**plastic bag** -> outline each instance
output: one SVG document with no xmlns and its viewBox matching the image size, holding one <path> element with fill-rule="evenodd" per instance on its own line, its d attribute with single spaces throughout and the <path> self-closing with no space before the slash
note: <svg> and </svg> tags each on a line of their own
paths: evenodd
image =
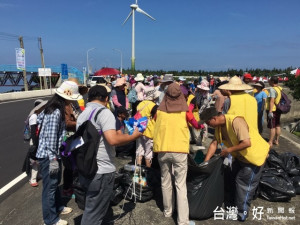
<svg viewBox="0 0 300 225">
<path fill-rule="evenodd" d="M 295 189 L 297 195 L 300 195 L 300 176 L 294 176 L 296 177 L 292 177 L 291 180 Z"/>
<path fill-rule="evenodd" d="M 280 155 L 280 159 L 282 160 L 284 167 L 285 171 L 287 172 L 289 176 L 300 176 L 300 157 L 292 153 L 288 152 Z"/>
<path fill-rule="evenodd" d="M 132 135 L 132 132 L 133 134 L 135 128 L 137 127 L 139 131 L 140 133 L 141 131 L 141 133 L 145 131 L 146 127 L 147 127 L 148 119 L 147 117 L 143 117 L 141 118 L 137 120 L 136 120 L 133 118 L 129 118 L 128 121 L 124 121 L 129 134 Z"/>
<path fill-rule="evenodd" d="M 267 200 L 272 202 L 285 201 L 289 201 L 292 197 L 296 196 L 295 188 L 293 186 L 292 182 L 284 170 L 280 169 L 270 168 L 269 169 L 265 169 L 262 174 L 260 182 L 260 195 Z"/>
<path fill-rule="evenodd" d="M 189 205 L 189 214 L 191 218 L 198 219 L 204 219 L 212 217 L 217 206 L 221 207 L 223 203 L 224 197 L 224 187 L 223 164 L 223 159 L 219 156 L 214 157 L 210 160 L 199 165 L 196 164 L 189 154 L 188 161 L 188 165 L 187 188 L 187 194 Z"/>
</svg>

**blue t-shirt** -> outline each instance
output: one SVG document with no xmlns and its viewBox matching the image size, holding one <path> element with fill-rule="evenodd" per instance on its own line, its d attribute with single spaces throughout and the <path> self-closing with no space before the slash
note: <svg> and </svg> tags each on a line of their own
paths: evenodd
<svg viewBox="0 0 300 225">
<path fill-rule="evenodd" d="M 256 93 L 255 92 L 254 96 L 256 99 L 258 106 L 258 112 L 260 112 L 262 108 L 263 100 L 264 99 L 268 98 L 267 97 L 267 95 L 264 91 L 260 91 L 262 92 Z"/>
</svg>

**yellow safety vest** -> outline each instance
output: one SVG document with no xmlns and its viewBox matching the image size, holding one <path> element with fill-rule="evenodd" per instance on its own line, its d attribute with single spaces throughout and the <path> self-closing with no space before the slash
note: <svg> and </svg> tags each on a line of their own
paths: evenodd
<svg viewBox="0 0 300 225">
<path fill-rule="evenodd" d="M 183 153 L 189 153 L 189 131 L 186 119 L 186 112 L 167 113 L 159 110 L 158 109 L 156 123 L 154 129 L 153 144 L 154 142 L 153 151 L 156 152 L 162 152 Z"/>
<path fill-rule="evenodd" d="M 200 121 L 199 112 L 198 112 L 199 110 L 197 106 L 195 105 L 193 110 L 192 112 L 196 121 Z M 191 102 L 195 97 L 193 94 L 190 94 L 188 97 L 187 101 L 187 105 L 189 106 Z M 193 126 L 190 124 L 189 122 L 189 126 Z"/>
<path fill-rule="evenodd" d="M 144 130 L 143 135 L 151 139 L 153 139 L 153 134 L 155 122 L 155 120 L 151 118 L 151 111 L 155 105 L 155 103 L 151 101 L 147 100 L 143 100 L 145 101 L 140 102 L 137 107 L 137 111 L 141 111 L 140 112 L 142 116 L 143 117 L 147 117 L 148 119 L 147 127 L 145 131 Z"/>
<path fill-rule="evenodd" d="M 248 94 L 243 92 L 239 93 L 238 93 L 230 95 L 230 107 L 227 113 L 227 114 L 237 116 L 241 116 L 246 119 L 247 124 L 257 130 L 258 129 L 257 124 L 258 117 L 257 106 L 257 102 L 255 98 Z"/>
<path fill-rule="evenodd" d="M 274 105 L 272 111 L 276 111 L 276 106 L 279 102 L 281 98 L 281 92 L 282 88 L 278 86 L 274 87 L 271 87 L 277 92 L 277 96 L 274 101 Z M 269 110 L 270 110 L 270 98 L 268 98 L 266 102 L 266 109 Z"/>
<path fill-rule="evenodd" d="M 245 149 L 240 151 L 232 152 L 231 155 L 236 158 L 242 160 L 240 161 L 245 161 L 257 166 L 259 166 L 263 165 L 265 161 L 269 151 L 270 146 L 269 145 L 261 136 L 257 130 L 252 127 L 248 124 L 249 130 L 250 142 L 251 140 L 251 146 Z M 221 126 L 218 126 L 215 130 L 215 136 L 218 143 L 223 143 L 227 147 L 231 147 L 239 144 L 239 141 L 233 129 L 232 124 L 234 120 L 237 116 L 231 115 L 224 115 L 226 119 L 226 128 L 231 143 L 229 143 L 225 140 L 222 139 Z"/>
</svg>

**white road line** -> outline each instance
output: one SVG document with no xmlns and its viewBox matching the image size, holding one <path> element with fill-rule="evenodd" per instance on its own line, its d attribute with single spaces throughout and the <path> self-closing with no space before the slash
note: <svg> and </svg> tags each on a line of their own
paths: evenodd
<svg viewBox="0 0 300 225">
<path fill-rule="evenodd" d="M 296 142 L 290 138 L 286 136 L 283 134 L 280 135 L 280 136 L 286 139 L 291 142 L 293 142 L 291 143 L 300 148 L 300 144 Z"/>
<path fill-rule="evenodd" d="M 23 179 L 28 175 L 24 172 L 6 185 L 0 189 L 0 197 L 3 194 L 12 187 Z"/>
<path fill-rule="evenodd" d="M 41 99 L 49 97 L 50 96 L 45 96 L 43 97 L 35 97 L 23 99 L 18 100 L 14 100 L 2 102 L 0 102 L 0 104 L 12 103 L 13 102 L 26 101 L 34 99 Z"/>
</svg>

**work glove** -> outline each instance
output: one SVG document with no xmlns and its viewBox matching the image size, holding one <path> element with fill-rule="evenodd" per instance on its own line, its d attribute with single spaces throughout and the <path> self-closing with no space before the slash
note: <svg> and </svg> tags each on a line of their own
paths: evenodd
<svg viewBox="0 0 300 225">
<path fill-rule="evenodd" d="M 59 164 L 57 160 L 55 159 L 54 159 L 50 161 L 49 167 L 49 171 L 50 175 L 53 175 L 58 173 L 59 171 Z"/>
<path fill-rule="evenodd" d="M 271 119 L 275 118 L 274 117 L 273 112 L 269 112 L 268 114 L 268 118 Z"/>
</svg>

